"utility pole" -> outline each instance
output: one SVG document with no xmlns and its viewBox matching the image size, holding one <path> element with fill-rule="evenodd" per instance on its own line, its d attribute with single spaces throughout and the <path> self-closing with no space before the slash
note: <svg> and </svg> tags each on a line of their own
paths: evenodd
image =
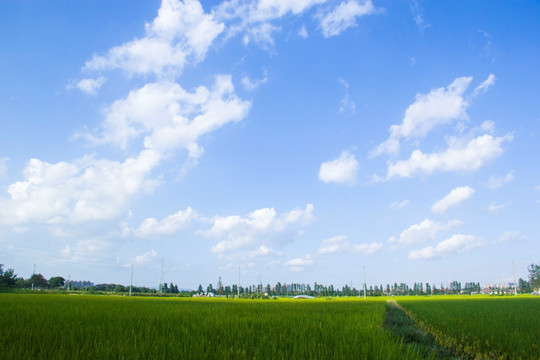
<svg viewBox="0 0 540 360">
<path fill-rule="evenodd" d="M 364 270 L 364 299 L 366 299 L 367 288 L 366 285 L 366 279 L 365 264 L 363 268 Z"/>
<path fill-rule="evenodd" d="M 133 276 L 133 265 L 132 263 L 131 272 L 131 280 L 130 285 L 129 296 L 133 295 L 132 294 L 132 290 Z"/>
<path fill-rule="evenodd" d="M 164 258 L 162 257 L 161 263 L 161 267 L 160 278 L 159 285 L 158 289 L 161 294 L 163 291 L 164 272 Z"/>
<path fill-rule="evenodd" d="M 514 261 L 512 261 L 513 272 L 514 282 L 514 291 L 516 297 L 517 295 L 517 285 L 516 281 L 515 270 Z"/>
</svg>

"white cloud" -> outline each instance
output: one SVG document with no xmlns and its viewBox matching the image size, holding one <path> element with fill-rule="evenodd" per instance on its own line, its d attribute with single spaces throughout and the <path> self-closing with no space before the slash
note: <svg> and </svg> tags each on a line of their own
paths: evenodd
<svg viewBox="0 0 540 360">
<path fill-rule="evenodd" d="M 261 85 L 267 83 L 268 79 L 268 75 L 266 70 L 265 69 L 263 78 L 256 80 L 251 80 L 249 77 L 245 76 L 241 79 L 241 82 L 244 88 L 248 91 L 252 91 L 256 89 Z"/>
<path fill-rule="evenodd" d="M 500 210 L 505 208 L 506 206 L 506 204 L 497 204 L 493 203 L 487 206 L 487 210 L 492 213 Z"/>
<path fill-rule="evenodd" d="M 99 77 L 96 79 L 90 79 L 92 78 L 83 79 L 77 82 L 75 81 L 68 84 L 67 87 L 69 89 L 77 88 L 79 90 L 89 95 L 96 95 L 98 91 L 106 81 L 106 77 Z"/>
<path fill-rule="evenodd" d="M 444 213 L 446 210 L 459 204 L 473 195 L 475 191 L 474 189 L 468 186 L 459 187 L 454 189 L 442 199 L 434 203 L 431 208 L 432 212 L 437 213 Z"/>
<path fill-rule="evenodd" d="M 376 156 L 383 154 L 398 154 L 400 146 L 400 139 L 421 138 L 425 137 L 434 127 L 441 125 L 450 123 L 455 120 L 468 118 L 466 111 L 468 104 L 463 95 L 472 80 L 472 77 L 458 77 L 449 86 L 432 90 L 427 94 L 417 94 L 415 102 L 407 108 L 403 122 L 399 125 L 392 125 L 390 128 L 390 137 L 385 141 L 372 150 L 371 155 Z"/>
<path fill-rule="evenodd" d="M 212 247 L 212 252 L 217 253 L 224 253 L 235 250 L 249 248 L 260 248 L 261 245 L 265 245 L 275 237 L 287 231 L 292 231 L 295 227 L 307 225 L 313 218 L 313 205 L 309 204 L 303 209 L 297 209 L 284 213 L 278 215 L 276 211 L 272 208 L 264 208 L 254 211 L 244 218 L 238 215 L 224 216 L 226 217 L 217 216 L 212 219 L 212 226 L 209 230 L 196 232 L 200 235 L 218 240 L 218 243 Z"/>
<path fill-rule="evenodd" d="M 319 180 L 328 183 L 334 182 L 340 184 L 352 185 L 356 183 L 359 166 L 358 162 L 354 156 L 348 151 L 343 151 L 339 158 L 321 164 L 319 172 Z"/>
<path fill-rule="evenodd" d="M 150 250 L 152 251 L 134 257 L 131 262 L 132 264 L 143 265 L 154 263 L 156 259 L 158 254 L 155 250 Z"/>
<path fill-rule="evenodd" d="M 502 233 L 495 242 L 495 243 L 499 243 L 515 241 L 520 240 L 528 238 L 527 237 L 519 231 L 509 231 Z"/>
<path fill-rule="evenodd" d="M 25 179 L 9 186 L 8 191 L 10 198 L 0 202 L 0 213 L 2 222 L 17 224 L 32 222 L 46 223 L 79 222 L 111 219 L 122 214 L 134 196 L 142 192 L 150 192 L 159 183 L 151 178 L 152 171 L 170 154 L 179 149 L 187 150 L 191 161 L 195 161 L 204 152 L 198 141 L 200 136 L 215 130 L 228 123 L 243 120 L 251 104 L 236 97 L 230 76 L 218 76 L 212 89 L 201 86 L 191 93 L 185 91 L 177 84 L 165 81 L 149 84 L 130 93 L 126 99 L 116 101 L 108 110 L 101 131 L 95 135 L 82 135 L 96 143 L 112 143 L 125 148 L 131 140 L 144 136 L 143 148 L 137 156 L 121 162 L 87 157 L 70 162 L 49 163 L 36 159 L 29 160 L 24 172 Z"/>
<path fill-rule="evenodd" d="M 61 261 L 65 261 L 83 263 L 97 263 L 102 262 L 107 258 L 105 252 L 109 251 L 112 246 L 110 242 L 100 238 L 93 238 L 91 239 L 86 239 L 77 241 L 74 247 L 67 245 L 60 250 Z"/>
<path fill-rule="evenodd" d="M 296 272 L 300 272 L 303 271 L 308 267 L 313 266 L 315 262 L 313 258 L 309 255 L 307 255 L 303 258 L 295 258 L 288 261 L 284 264 L 285 266 L 289 267 L 290 271 Z"/>
<path fill-rule="evenodd" d="M 348 0 L 342 2 L 331 11 L 319 17 L 320 26 L 324 37 L 326 38 L 338 35 L 349 28 L 356 26 L 356 18 L 374 13 L 376 10 L 371 1 L 372 0 L 367 0 L 361 5 L 358 0 Z"/>
<path fill-rule="evenodd" d="M 250 102 L 241 100 L 235 95 L 231 77 L 227 75 L 218 75 L 212 88 L 200 86 L 192 92 L 185 91 L 178 83 L 163 81 L 147 84 L 141 88 L 130 92 L 126 99 L 117 100 L 107 109 L 105 122 L 97 135 L 93 134 L 86 134 L 78 135 L 98 144 L 103 143 L 111 143 L 125 149 L 131 141 L 144 136 L 144 146 L 163 154 L 179 149 L 187 149 L 191 158 L 195 159 L 201 155 L 203 150 L 197 142 L 199 137 L 217 129 L 228 123 L 241 121 L 246 115 L 251 106 Z"/>
<path fill-rule="evenodd" d="M 417 174 L 430 174 L 434 172 L 441 171 L 449 172 L 454 171 L 473 171 L 478 169 L 488 162 L 500 156 L 503 152 L 502 143 L 513 140 L 511 134 L 501 137 L 494 137 L 491 135 L 486 134 L 477 137 L 467 142 L 462 139 L 450 138 L 449 146 L 445 151 L 426 154 L 419 150 L 414 150 L 411 154 L 409 159 L 397 161 L 388 165 L 388 169 L 386 180 L 395 177 L 411 177 Z"/>
<path fill-rule="evenodd" d="M 430 246 L 417 250 L 410 251 L 409 258 L 413 260 L 438 258 L 457 253 L 461 253 L 482 245 L 485 243 L 483 241 L 475 236 L 460 234 L 456 234 L 451 237 L 439 243 L 435 246 Z"/>
<path fill-rule="evenodd" d="M 395 201 L 391 203 L 388 207 L 391 209 L 399 210 L 404 208 L 409 204 L 409 200 L 407 199 L 400 201 Z"/>
<path fill-rule="evenodd" d="M 177 76 L 188 61 L 197 62 L 203 59 L 212 43 L 224 29 L 224 24 L 215 21 L 212 14 L 206 14 L 198 0 L 187 0 L 183 1 L 171 0 L 163 0 L 157 16 L 152 23 L 145 25 L 146 35 L 140 39 L 136 39 L 110 49 L 105 56 L 94 55 L 92 59 L 86 62 L 85 69 L 98 71 L 114 69 L 120 69 L 130 74 L 148 75 L 152 73 L 160 77 L 167 76 Z"/>
<path fill-rule="evenodd" d="M 298 32 L 298 35 L 306 40 L 309 36 L 308 32 L 305 26 L 302 26 Z"/>
<path fill-rule="evenodd" d="M 506 175 L 502 177 L 492 176 L 488 179 L 488 186 L 493 189 L 499 188 L 505 184 L 510 182 L 514 180 L 514 171 L 509 171 Z"/>
<path fill-rule="evenodd" d="M 361 253 L 364 255 L 370 255 L 374 253 L 379 250 L 384 245 L 380 243 L 374 242 L 367 244 L 352 244 L 348 241 L 346 236 L 342 235 L 323 240 L 320 245 L 317 252 L 321 255 L 325 254 L 341 252 L 356 253 Z"/>
<path fill-rule="evenodd" d="M 390 243 L 396 243 L 404 245 L 412 244 L 422 242 L 428 240 L 434 240 L 439 232 L 447 230 L 461 225 L 461 222 L 457 220 L 453 220 L 446 223 L 442 223 L 428 219 L 426 219 L 418 224 L 414 224 L 402 232 L 398 238 L 392 237 L 387 241 Z"/>
<path fill-rule="evenodd" d="M 473 96 L 477 96 L 477 95 L 485 93 L 489 88 L 495 84 L 496 79 L 494 75 L 490 74 L 486 80 L 483 83 L 476 87 L 473 93 Z"/>
<path fill-rule="evenodd" d="M 158 183 L 147 176 L 159 161 L 159 155 L 151 150 L 144 150 L 135 158 L 129 158 L 122 162 L 85 157 L 72 163 L 64 162 L 52 164 L 36 159 L 31 159 L 24 169 L 24 180 L 12 184 L 8 187 L 9 199 L 0 202 L 0 218 L 2 222 L 15 225 L 33 222 L 49 224 L 68 223 L 77 223 L 90 221 L 111 219 L 121 214 L 133 196 L 142 191 L 151 191 Z"/>
<path fill-rule="evenodd" d="M 181 210 L 174 214 L 168 216 L 160 221 L 154 218 L 146 218 L 137 229 L 133 230 L 133 234 L 138 237 L 146 238 L 148 237 L 174 234 L 184 227 L 192 221 L 197 219 L 198 215 L 191 207 L 187 207 L 184 211 Z"/>
</svg>

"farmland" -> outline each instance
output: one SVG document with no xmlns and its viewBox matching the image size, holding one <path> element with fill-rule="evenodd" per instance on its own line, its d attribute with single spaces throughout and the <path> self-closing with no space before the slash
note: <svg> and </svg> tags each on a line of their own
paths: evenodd
<svg viewBox="0 0 540 360">
<path fill-rule="evenodd" d="M 438 343 L 453 350 L 460 355 L 465 357 L 491 359 L 540 359 L 540 299 L 529 297 L 509 297 L 489 298 L 483 297 L 475 298 L 454 296 L 456 297 L 437 297 L 427 300 L 412 297 L 399 299 L 399 303 L 418 323 L 422 328 L 434 335 Z"/>
<path fill-rule="evenodd" d="M 0 339 L 0 357 L 7 359 L 60 359 L 77 358 L 100 359 L 244 358 L 309 358 L 412 359 L 423 358 L 413 346 L 404 345 L 381 326 L 385 315 L 385 301 L 332 300 L 298 301 L 284 299 L 276 300 L 178 299 L 137 298 L 106 296 L 30 295 L 13 294 L 0 294 L 0 326 L 4 334 Z"/>
<path fill-rule="evenodd" d="M 419 359 L 434 357 L 415 344 L 406 344 L 383 326 L 388 298 L 364 299 L 355 298 L 303 300 L 278 299 L 272 300 L 149 298 L 114 296 L 11 294 L 0 294 L 0 325 L 3 335 L 0 339 L 0 359 L 59 359 L 78 358 L 82 359 L 217 358 L 260 358 Z M 425 329 L 434 334 L 439 343 L 463 355 L 480 358 L 506 358 L 539 359 L 540 299 L 523 297 L 513 298 L 440 297 L 403 297 L 393 298 Z"/>
</svg>

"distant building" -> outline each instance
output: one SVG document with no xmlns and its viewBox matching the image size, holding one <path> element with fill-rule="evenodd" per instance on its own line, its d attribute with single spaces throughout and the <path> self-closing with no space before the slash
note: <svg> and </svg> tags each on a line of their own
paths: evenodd
<svg viewBox="0 0 540 360">
<path fill-rule="evenodd" d="M 77 288 L 91 287 L 94 286 L 94 283 L 90 281 L 76 281 L 70 280 L 72 281 L 69 281 L 71 290 L 72 289 Z M 65 286 L 67 287 L 67 281 Z"/>
</svg>

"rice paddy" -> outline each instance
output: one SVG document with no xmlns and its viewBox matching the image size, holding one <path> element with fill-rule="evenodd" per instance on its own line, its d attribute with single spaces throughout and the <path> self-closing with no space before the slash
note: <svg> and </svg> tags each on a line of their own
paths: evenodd
<svg viewBox="0 0 540 360">
<path fill-rule="evenodd" d="M 436 357 L 415 344 L 407 344 L 384 327 L 387 298 L 369 299 L 261 300 L 163 298 L 147 298 L 111 296 L 12 294 L 0 294 L 0 359 L 211 359 L 215 358 L 242 359 L 420 359 Z M 412 299 L 404 297 L 396 299 L 420 325 L 435 336 L 438 342 L 455 350 L 467 357 L 483 359 L 539 359 L 540 299 L 529 298 L 503 299 L 482 298 L 465 300 L 441 297 Z"/>
</svg>

